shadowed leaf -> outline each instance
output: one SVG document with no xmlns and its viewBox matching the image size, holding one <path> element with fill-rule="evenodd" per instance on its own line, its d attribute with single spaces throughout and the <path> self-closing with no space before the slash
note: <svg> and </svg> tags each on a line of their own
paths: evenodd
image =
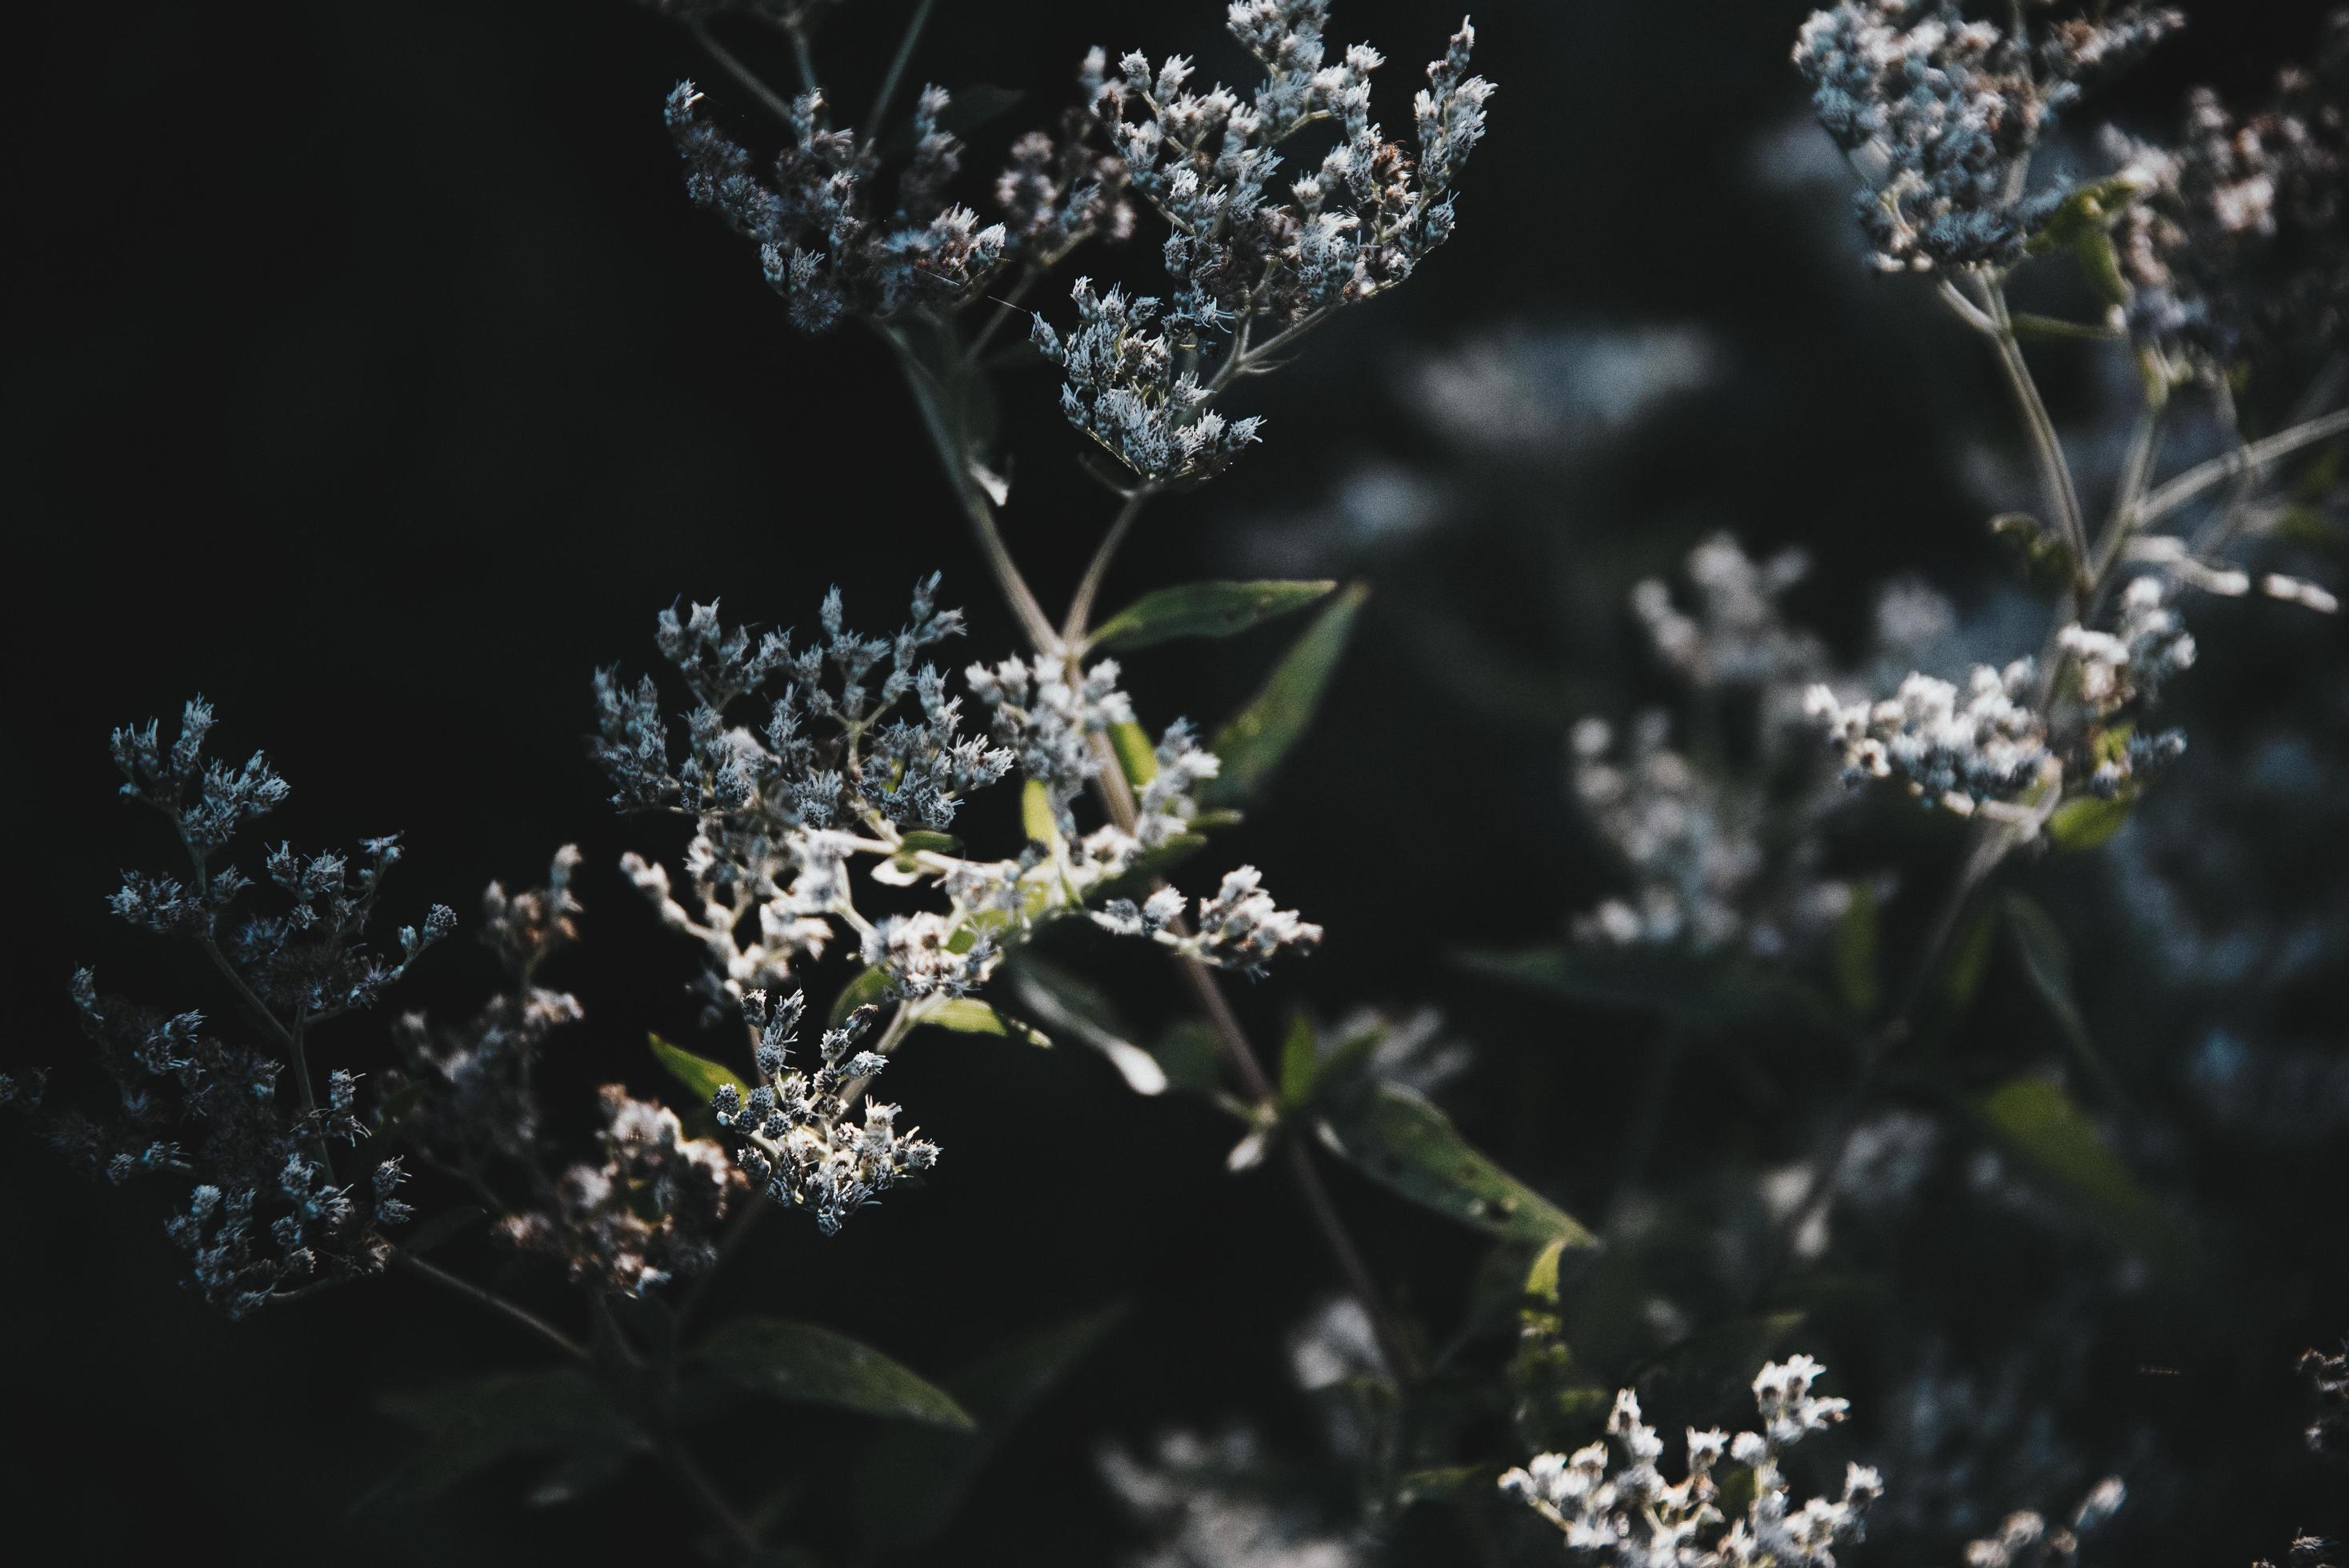
<svg viewBox="0 0 2349 1568">
<path fill-rule="evenodd" d="M 825 1327 L 771 1317 L 751 1316 L 731 1320 L 712 1334 L 692 1356 L 697 1365 L 747 1389 L 797 1402 L 817 1404 L 965 1430 L 974 1426 L 971 1418 L 953 1398 L 876 1349 Z"/>
<path fill-rule="evenodd" d="M 1556 1240 L 1578 1247 L 1595 1240 L 1580 1224 L 1470 1145 L 1441 1109 L 1414 1093 L 1391 1086 L 1373 1086 L 1327 1111 L 1318 1126 L 1323 1141 L 1368 1176 L 1430 1209 L 1496 1235 Z"/>
<path fill-rule="evenodd" d="M 1091 645 L 1096 649 L 1133 649 L 1183 637 L 1226 637 L 1305 606 L 1329 594 L 1338 585 L 1332 581 L 1201 582 L 1153 591 L 1102 624 L 1092 635 Z"/>
<path fill-rule="evenodd" d="M 1222 764 L 1220 774 L 1202 786 L 1201 799 L 1211 806 L 1237 805 L 1260 792 L 1309 727 L 1341 656 L 1353 623 L 1370 591 L 1362 585 L 1348 587 L 1319 614 L 1277 666 L 1257 696 L 1218 732 L 1212 748 Z"/>
</svg>

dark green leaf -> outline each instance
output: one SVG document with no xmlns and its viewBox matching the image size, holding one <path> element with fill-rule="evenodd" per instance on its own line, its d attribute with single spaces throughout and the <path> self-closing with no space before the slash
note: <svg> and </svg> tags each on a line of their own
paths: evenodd
<svg viewBox="0 0 2349 1568">
<path fill-rule="evenodd" d="M 1204 582 L 1161 589 L 1148 593 L 1101 624 L 1090 638 L 1095 649 L 1136 648 L 1182 637 L 1226 637 L 1311 603 L 1336 589 L 1334 581 Z"/>
<path fill-rule="evenodd" d="M 751 1316 L 734 1319 L 713 1333 L 693 1355 L 696 1364 L 747 1389 L 798 1402 L 832 1406 L 874 1415 L 908 1419 L 956 1429 L 970 1429 L 972 1419 L 953 1398 L 879 1351 L 825 1327 L 771 1317 Z"/>
<path fill-rule="evenodd" d="M 1319 614 L 1277 666 L 1257 696 L 1217 733 L 1213 748 L 1222 764 L 1220 774 L 1203 787 L 1202 801 L 1212 806 L 1237 805 L 1259 793 L 1308 728 L 1333 676 L 1357 614 L 1370 591 L 1360 584 L 1347 588 Z"/>
<path fill-rule="evenodd" d="M 2095 1046 L 2074 993 L 2068 948 L 2058 925 L 2044 908 L 2024 894 L 2010 892 L 2002 903 L 2006 925 L 2026 976 L 2057 1024 L 2069 1048 L 2108 1099 L 2121 1099 L 2120 1088 Z"/>
<path fill-rule="evenodd" d="M 1557 1240 L 1574 1246 L 1590 1245 L 1594 1239 L 1580 1224 L 1468 1144 L 1444 1112 L 1420 1096 L 1396 1087 L 1379 1084 L 1330 1109 L 1319 1125 L 1324 1142 L 1370 1177 L 1426 1207 L 1497 1235 Z"/>
<path fill-rule="evenodd" d="M 731 1084 L 740 1093 L 748 1094 L 748 1085 L 729 1068 L 676 1046 L 656 1034 L 648 1034 L 648 1043 L 658 1063 L 692 1094 L 695 1106 L 708 1106 L 719 1087 Z"/>
<path fill-rule="evenodd" d="M 979 1422 L 976 1432 L 953 1432 L 932 1427 L 897 1427 L 881 1434 L 859 1469 L 858 1513 L 869 1543 L 892 1552 L 908 1551 L 930 1541 L 950 1522 L 987 1462 L 1013 1428 L 1097 1346 L 1125 1314 L 1122 1306 L 1073 1318 L 991 1353 L 945 1380 L 947 1388 Z"/>
<path fill-rule="evenodd" d="M 1026 1024 L 1007 1017 L 982 998 L 948 998 L 924 1004 L 917 1022 L 957 1032 L 981 1034 L 1015 1038 L 1038 1047 L 1050 1047 L 1050 1038 Z"/>
<path fill-rule="evenodd" d="M 1169 1086 L 1166 1073 L 1152 1054 L 1130 1039 L 1113 1005 L 1095 985 L 1039 957 L 1031 949 L 1022 949 L 1010 967 L 1009 981 L 1023 1007 L 1066 1037 L 1072 1037 L 1105 1055 L 1134 1092 L 1148 1095 L 1161 1094 Z"/>
<path fill-rule="evenodd" d="M 1864 1020 L 1874 1016 L 1881 1001 L 1879 933 L 1880 922 L 1878 903 L 1872 885 L 1863 881 L 1852 884 L 1849 903 L 1839 923 L 1836 954 L 1838 987 L 1844 1003 L 1856 1018 Z"/>
<path fill-rule="evenodd" d="M 1111 741 L 1123 772 L 1134 789 L 1139 789 L 1148 785 L 1157 775 L 1155 748 L 1147 733 L 1138 722 L 1125 719 L 1112 726 L 1109 732 Z"/>
<path fill-rule="evenodd" d="M 425 1254 L 487 1218 L 487 1212 L 477 1204 L 461 1204 L 432 1217 L 400 1241 L 400 1250 L 414 1255 Z"/>
<path fill-rule="evenodd" d="M 367 1501 L 412 1501 L 429 1498 L 502 1460 L 525 1453 L 625 1451 L 645 1446 L 641 1434 L 613 1408 L 588 1377 L 571 1367 L 498 1376 L 483 1380 L 383 1395 L 378 1401 L 382 1409 L 428 1433 L 428 1448 L 398 1474 L 370 1495 Z"/>
<path fill-rule="evenodd" d="M 1031 779 L 1024 782 L 1021 798 L 1022 824 L 1030 841 L 1054 848 L 1061 846 L 1061 838 L 1058 817 L 1049 790 L 1041 780 Z"/>
<path fill-rule="evenodd" d="M 910 851 L 926 851 L 958 856 L 962 847 L 959 840 L 949 834 L 922 830 L 905 830 L 901 836 L 901 842 L 904 849 Z"/>
<path fill-rule="evenodd" d="M 1284 1043 L 1280 1062 L 1280 1091 L 1283 1101 L 1291 1108 L 1302 1106 L 1310 1099 L 1319 1062 L 1317 1036 L 1309 1020 L 1300 1014 L 1293 1018 Z"/>
<path fill-rule="evenodd" d="M 1183 1019 L 1166 1027 L 1150 1047 L 1171 1087 L 1213 1094 L 1221 1084 L 1221 1047 L 1214 1029 L 1200 1019 Z"/>
<path fill-rule="evenodd" d="M 422 1100 L 429 1086 L 421 1081 L 411 1081 L 399 1087 L 379 1101 L 376 1116 L 375 1130 L 378 1135 L 394 1133 Z"/>
<path fill-rule="evenodd" d="M 882 1005 L 888 1000 L 889 983 L 886 972 L 878 967 L 869 967 L 861 971 L 836 993 L 829 1017 L 830 1026 L 837 1028 L 860 1006 Z"/>
<path fill-rule="evenodd" d="M 1957 1028 L 1971 1007 L 1985 976 L 1998 923 L 1994 908 L 1981 908 L 1967 919 L 1949 944 L 1940 963 L 1935 967 L 1930 988 L 1932 1006 L 1921 1031 L 1928 1038 L 1940 1038 Z"/>
<path fill-rule="evenodd" d="M 2058 850 L 2075 851 L 2095 849 L 2109 841 L 2128 820 L 2135 802 L 2127 798 L 2102 799 L 2092 796 L 2075 796 L 2060 804 L 2046 823 L 2046 834 Z"/>
<path fill-rule="evenodd" d="M 2127 1245 L 2168 1267 L 2189 1267 L 2195 1253 L 2190 1242 L 2145 1192 L 2101 1138 L 2093 1121 L 2057 1084 L 2033 1078 L 2013 1079 L 1978 1101 L 1973 1109 L 1986 1129 L 2031 1176 Z"/>
<path fill-rule="evenodd" d="M 1653 952 L 1634 948 L 1567 946 L 1506 952 L 1467 952 L 1454 961 L 1470 974 L 1550 991 L 1592 1006 L 1655 1011 L 1673 1017 L 1714 1022 L 1789 1017 L 1826 1023 L 1837 1020 L 1839 1013 L 1821 992 L 1785 971 L 1733 957 Z"/>
</svg>

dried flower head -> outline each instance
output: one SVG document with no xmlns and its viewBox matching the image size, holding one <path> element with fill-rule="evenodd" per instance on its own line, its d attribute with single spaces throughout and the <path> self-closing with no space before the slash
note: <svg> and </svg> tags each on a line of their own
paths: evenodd
<svg viewBox="0 0 2349 1568">
<path fill-rule="evenodd" d="M 1847 1465 L 1840 1499 L 1812 1498 L 1796 1509 L 1778 1462 L 1785 1449 L 1846 1417 L 1847 1401 L 1814 1397 L 1809 1390 L 1824 1369 L 1806 1356 L 1764 1367 L 1753 1384 L 1763 1430 L 1736 1433 L 1690 1429 L 1685 1435 L 1686 1473 L 1681 1482 L 1666 1483 L 1658 1466 L 1665 1444 L 1644 1420 L 1634 1392 L 1619 1390 L 1607 1425 L 1608 1438 L 1568 1455 L 1547 1453 L 1501 1477 L 1500 1485 L 1562 1531 L 1568 1548 L 1629 1568 L 1668 1563 L 1679 1568 L 1751 1568 L 1797 1563 L 1833 1568 L 1835 1543 L 1859 1536 L 1866 1509 L 1882 1492 L 1882 1480 L 1872 1468 Z M 1716 1474 L 1732 1468 L 1747 1472 L 1751 1500 L 1733 1521 L 1717 1505 L 1725 1490 Z"/>
<path fill-rule="evenodd" d="M 2183 25 L 2180 12 L 2127 4 L 2095 7 L 2086 15 L 2054 15 L 2058 0 L 2023 0 L 2001 21 L 1970 20 L 1955 0 L 1845 0 L 1806 21 L 1794 52 L 1795 63 L 1811 86 L 1816 117 L 1866 180 L 1857 208 L 1877 266 L 1887 272 L 2013 263 L 2063 193 L 2027 194 L 2028 160 L 2038 143 L 2093 77 L 2114 70 Z"/>
</svg>

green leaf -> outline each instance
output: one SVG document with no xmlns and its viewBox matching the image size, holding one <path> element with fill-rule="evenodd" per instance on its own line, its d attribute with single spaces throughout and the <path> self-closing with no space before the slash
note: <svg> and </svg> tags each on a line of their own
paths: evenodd
<svg viewBox="0 0 2349 1568">
<path fill-rule="evenodd" d="M 1993 908 L 1980 908 L 1962 924 L 1934 970 L 1929 992 L 1933 1005 L 1921 1032 L 1928 1037 L 1939 1039 L 1957 1028 L 1971 1007 L 1985 977 L 1998 923 Z"/>
<path fill-rule="evenodd" d="M 400 1250 L 414 1255 L 422 1255 L 437 1248 L 487 1218 L 487 1211 L 476 1204 L 467 1203 L 439 1213 L 400 1240 Z"/>
<path fill-rule="evenodd" d="M 990 1035 L 1019 1039 L 1032 1046 L 1050 1047 L 1050 1038 L 1026 1024 L 1005 1016 L 989 1003 L 977 997 L 942 999 L 924 1004 L 916 1022 L 957 1032 Z"/>
<path fill-rule="evenodd" d="M 926 851 L 950 855 L 959 855 L 962 846 L 960 841 L 952 835 L 926 830 L 911 830 L 901 833 L 901 843 L 904 850 L 910 851 Z"/>
<path fill-rule="evenodd" d="M 1133 1041 L 1111 1000 L 1092 984 L 1040 958 L 1031 947 L 1021 949 L 1009 966 L 1009 982 L 1023 1007 L 1066 1036 L 1071 1036 L 1105 1055 L 1133 1091 L 1146 1096 L 1163 1093 L 1169 1086 L 1167 1074 L 1150 1052 Z"/>
<path fill-rule="evenodd" d="M 1309 1100 L 1319 1065 L 1318 1041 L 1313 1026 L 1301 1013 L 1293 1018 L 1283 1046 L 1280 1065 L 1280 1092 L 1283 1101 L 1291 1108 L 1302 1106 Z"/>
<path fill-rule="evenodd" d="M 1838 1011 L 1824 994 L 1787 972 L 1741 958 L 1609 947 L 1576 945 L 1506 952 L 1472 951 L 1456 954 L 1454 963 L 1470 974 L 1552 992 L 1592 1006 L 1658 1012 L 1670 1016 L 1713 1023 L 1788 1017 L 1826 1024 L 1840 1022 Z"/>
<path fill-rule="evenodd" d="M 1837 984 L 1843 1000 L 1856 1018 L 1864 1020 L 1874 1016 L 1881 1001 L 1880 948 L 1880 917 L 1873 885 L 1864 881 L 1852 884 L 1849 903 L 1839 923 L 1836 953 Z"/>
<path fill-rule="evenodd" d="M 2042 906 L 2023 893 L 2009 893 L 2002 905 L 2006 926 L 2028 981 L 2057 1024 L 2068 1047 L 2108 1099 L 2124 1099 L 2118 1084 L 2095 1046 L 2074 992 L 2068 946 L 2058 925 Z"/>
<path fill-rule="evenodd" d="M 1370 1177 L 1432 1210 L 1499 1236 L 1557 1240 L 1576 1247 L 1592 1244 L 1595 1239 L 1578 1222 L 1467 1143 L 1444 1112 L 1420 1096 L 1394 1086 L 1375 1085 L 1328 1109 L 1318 1125 L 1324 1142 Z"/>
<path fill-rule="evenodd" d="M 378 1403 L 388 1413 L 427 1432 L 429 1445 L 409 1464 L 357 1504 L 417 1501 L 435 1496 L 467 1478 L 511 1458 L 530 1453 L 565 1452 L 582 1454 L 644 1449 L 645 1439 L 583 1372 L 565 1367 L 382 1395 Z"/>
<path fill-rule="evenodd" d="M 1062 842 L 1058 817 L 1049 790 L 1041 779 L 1030 779 L 1023 784 L 1021 808 L 1023 828 L 1030 841 L 1058 851 Z"/>
<path fill-rule="evenodd" d="M 2028 244 L 2032 254 L 2046 254 L 2061 249 L 2072 252 L 2086 281 L 2106 304 L 2127 305 L 2133 292 L 2121 270 L 2110 232 L 2112 224 L 2140 194 L 2132 181 L 2118 177 L 2078 188 L 2068 193 Z"/>
<path fill-rule="evenodd" d="M 1151 1046 L 1151 1054 L 1159 1065 L 1170 1087 L 1213 1095 L 1220 1088 L 1222 1057 L 1219 1039 L 1212 1026 L 1200 1019 L 1181 1019 L 1168 1026 Z"/>
<path fill-rule="evenodd" d="M 2003 1085 L 1973 1104 L 1974 1112 L 1990 1133 L 2031 1176 L 2127 1245 L 2168 1268 L 2190 1267 L 2196 1253 L 2192 1244 L 2143 1190 L 2103 1140 L 2095 1125 L 2058 1084 L 2024 1077 Z"/>
<path fill-rule="evenodd" d="M 2094 796 L 2075 796 L 2064 801 L 2050 817 L 2045 830 L 2050 840 L 2059 851 L 2078 851 L 2098 848 L 2114 837 L 2129 819 L 2135 803 L 2131 798 L 2101 799 Z"/>
<path fill-rule="evenodd" d="M 1111 726 L 1109 736 L 1122 769 L 1131 785 L 1139 789 L 1148 785 L 1156 777 L 1157 768 L 1154 746 L 1141 725 L 1133 720 L 1124 720 Z"/>
<path fill-rule="evenodd" d="M 932 1540 L 950 1523 L 987 1463 L 1017 1424 L 1092 1353 L 1125 1315 L 1119 1306 L 1067 1320 L 988 1354 L 944 1380 L 947 1388 L 979 1422 L 977 1432 L 953 1432 L 932 1427 L 895 1427 L 881 1434 L 858 1466 L 857 1513 L 868 1544 L 891 1553 L 909 1551 Z"/>
<path fill-rule="evenodd" d="M 1210 806 L 1237 806 L 1262 790 L 1309 727 L 1332 677 L 1354 621 L 1370 591 L 1359 583 L 1343 591 L 1314 621 L 1274 670 L 1257 697 L 1219 731 L 1212 747 L 1222 764 L 1220 774 L 1203 787 L 1201 799 Z"/>
<path fill-rule="evenodd" d="M 767 1316 L 734 1318 L 713 1333 L 692 1356 L 696 1364 L 750 1390 L 796 1402 L 823 1405 L 874 1415 L 912 1420 L 958 1430 L 970 1430 L 975 1423 L 956 1399 L 874 1348 L 822 1326 Z"/>
<path fill-rule="evenodd" d="M 1328 596 L 1338 585 L 1330 581 L 1199 582 L 1151 592 L 1101 624 L 1091 636 L 1089 645 L 1095 649 L 1133 649 L 1182 637 L 1227 637 Z"/>
<path fill-rule="evenodd" d="M 829 1026 L 838 1028 L 859 1006 L 882 1005 L 888 1000 L 889 982 L 886 972 L 877 966 L 863 969 L 836 993 L 829 1016 Z"/>
<path fill-rule="evenodd" d="M 750 1087 L 729 1068 L 671 1044 L 655 1033 L 647 1036 L 653 1053 L 662 1067 L 693 1095 L 696 1106 L 708 1106 L 719 1087 L 731 1084 L 739 1092 L 747 1095 Z"/>
</svg>

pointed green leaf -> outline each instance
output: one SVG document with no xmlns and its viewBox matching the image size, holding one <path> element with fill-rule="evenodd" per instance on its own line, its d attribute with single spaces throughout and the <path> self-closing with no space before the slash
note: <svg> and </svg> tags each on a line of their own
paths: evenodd
<svg viewBox="0 0 2349 1568">
<path fill-rule="evenodd" d="M 1134 1092 L 1145 1095 L 1160 1094 L 1168 1087 L 1167 1076 L 1152 1054 L 1131 1039 L 1112 1004 L 1095 985 L 1039 957 L 1030 947 L 1019 952 L 1010 966 L 1009 980 L 1022 1007 L 1067 1037 L 1072 1037 L 1105 1055 Z"/>
<path fill-rule="evenodd" d="M 2059 806 L 2049 819 L 2044 831 L 2058 850 L 2071 851 L 2093 850 L 2111 840 L 2128 820 L 2134 801 L 2126 798 L 2102 799 L 2093 796 L 2075 796 Z"/>
<path fill-rule="evenodd" d="M 1786 972 L 1741 958 L 1603 946 L 1570 945 L 1507 952 L 1475 951 L 1456 954 L 1455 961 L 1467 973 L 1552 992 L 1596 1006 L 1651 1010 L 1679 1018 L 1714 1023 L 1781 1017 L 1838 1025 L 1843 1016 L 1822 992 Z"/>
<path fill-rule="evenodd" d="M 626 1451 L 646 1446 L 641 1434 L 616 1410 L 592 1381 L 579 1370 L 566 1367 L 387 1394 L 378 1398 L 381 1408 L 427 1433 L 428 1445 L 417 1458 L 362 1502 L 418 1501 L 434 1496 L 469 1477 L 512 1457 L 529 1453 Z"/>
<path fill-rule="evenodd" d="M 1220 775 L 1202 787 L 1201 799 L 1211 806 L 1234 806 L 1260 792 L 1308 728 L 1333 676 L 1355 619 L 1370 591 L 1360 584 L 1347 588 L 1319 614 L 1277 666 L 1256 698 L 1216 734 L 1213 748 L 1222 764 Z"/>
<path fill-rule="evenodd" d="M 1283 1101 L 1291 1108 L 1301 1106 L 1310 1099 L 1318 1065 L 1318 1047 L 1316 1034 L 1309 1021 L 1301 1013 L 1293 1018 L 1283 1045 L 1280 1065 L 1280 1091 Z"/>
<path fill-rule="evenodd" d="M 2057 1084 L 2033 1078 L 2013 1079 L 1978 1101 L 1973 1109 L 1986 1129 L 2026 1172 L 2124 1243 L 2167 1267 L 2189 1267 L 2195 1254 L 2191 1243 L 2138 1185 L 2127 1168 L 2104 1142 L 2093 1121 Z"/>
<path fill-rule="evenodd" d="M 2119 1087 L 2097 1049 L 2074 993 L 2068 946 L 2055 921 L 2034 901 L 2021 893 L 2010 893 L 2003 902 L 2005 923 L 2026 977 L 2056 1022 L 2068 1047 L 2107 1098 L 2121 1099 Z"/>
<path fill-rule="evenodd" d="M 439 1247 L 487 1218 L 487 1212 L 479 1205 L 467 1203 L 439 1213 L 400 1240 L 401 1250 L 412 1255 L 422 1255 Z"/>
<path fill-rule="evenodd" d="M 1050 1047 L 1050 1038 L 1026 1024 L 1005 1016 L 990 1004 L 978 997 L 939 999 L 924 1004 L 916 1021 L 957 1032 L 980 1034 L 1016 1038 L 1038 1047 Z"/>
<path fill-rule="evenodd" d="M 1324 1142 L 1371 1178 L 1438 1212 L 1500 1236 L 1556 1240 L 1573 1246 L 1591 1245 L 1594 1239 L 1583 1226 L 1467 1143 L 1444 1112 L 1421 1096 L 1391 1085 L 1374 1085 L 1326 1111 L 1318 1127 Z"/>
<path fill-rule="evenodd" d="M 1330 581 L 1201 582 L 1153 591 L 1099 625 L 1089 644 L 1095 649 L 1133 649 L 1182 637 L 1226 637 L 1309 604 L 1330 593 L 1338 584 Z"/>
<path fill-rule="evenodd" d="M 1872 885 L 1864 881 L 1852 883 L 1849 903 L 1840 922 L 1836 952 L 1837 983 L 1842 998 L 1856 1018 L 1864 1019 L 1873 1016 L 1881 1001 L 1879 936 L 1880 923 L 1878 902 Z"/>
<path fill-rule="evenodd" d="M 950 1522 L 999 1444 L 1029 1412 L 1085 1359 L 1125 1315 L 1122 1306 L 1071 1319 L 994 1351 L 944 1380 L 946 1386 L 979 1423 L 977 1432 L 953 1432 L 931 1427 L 895 1427 L 882 1434 L 858 1468 L 857 1511 L 869 1544 L 894 1553 L 914 1549 L 931 1540 Z"/>
<path fill-rule="evenodd" d="M 739 1092 L 748 1094 L 748 1085 L 731 1070 L 719 1064 L 675 1046 L 657 1034 L 648 1034 L 648 1043 L 658 1063 L 694 1096 L 693 1104 L 707 1107 L 719 1087 L 731 1084 Z"/>
<path fill-rule="evenodd" d="M 1147 733 L 1137 721 L 1124 720 L 1111 726 L 1109 736 L 1122 769 L 1132 786 L 1139 789 L 1148 785 L 1157 775 L 1155 748 Z"/>
<path fill-rule="evenodd" d="M 1041 780 L 1031 779 L 1024 782 L 1021 797 L 1022 824 L 1029 841 L 1057 850 L 1062 842 L 1058 817 L 1049 790 Z"/>
<path fill-rule="evenodd" d="M 860 1006 L 882 1005 L 889 999 L 889 983 L 886 972 L 878 967 L 869 967 L 861 971 L 836 993 L 829 1016 L 829 1026 L 837 1028 Z"/>
<path fill-rule="evenodd" d="M 747 1389 L 796 1402 L 823 1405 L 962 1430 L 972 1429 L 972 1418 L 953 1398 L 874 1348 L 822 1326 L 766 1316 L 734 1318 L 713 1333 L 692 1356 L 695 1364 Z"/>
</svg>

